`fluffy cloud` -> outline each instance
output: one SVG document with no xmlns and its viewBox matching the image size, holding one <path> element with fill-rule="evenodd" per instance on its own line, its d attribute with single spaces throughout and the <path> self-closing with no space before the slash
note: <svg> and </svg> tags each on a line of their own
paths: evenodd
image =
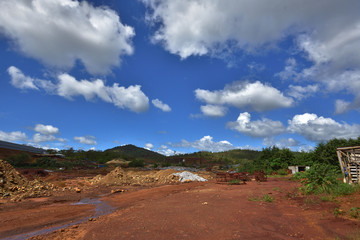
<svg viewBox="0 0 360 240">
<path fill-rule="evenodd" d="M 353 104 L 350 102 L 339 99 L 335 101 L 335 114 L 340 114 L 345 113 L 352 109 L 353 108 Z"/>
<path fill-rule="evenodd" d="M 68 74 L 59 74 L 57 83 L 53 83 L 50 81 L 31 78 L 23 75 L 22 71 L 13 66 L 8 69 L 12 82 L 14 78 L 19 78 L 30 79 L 36 88 L 37 89 L 42 89 L 51 94 L 55 94 L 70 100 L 77 96 L 83 96 L 87 101 L 92 100 L 97 97 L 102 100 L 113 104 L 122 109 L 126 108 L 138 113 L 147 111 L 149 107 L 149 99 L 141 90 L 141 85 L 132 85 L 126 88 L 115 83 L 111 86 L 106 86 L 103 80 L 97 79 L 93 81 L 83 80 L 78 80 Z"/>
<path fill-rule="evenodd" d="M 37 124 L 34 129 L 35 131 L 46 135 L 59 134 L 59 129 L 51 125 L 49 125 Z"/>
<path fill-rule="evenodd" d="M 326 141 L 335 138 L 358 138 L 360 130 L 360 125 L 356 124 L 350 125 L 346 123 L 339 123 L 334 120 L 330 118 L 319 117 L 315 114 L 306 113 L 301 115 L 295 115 L 292 120 L 288 120 L 289 125 L 288 130 L 293 133 L 297 133 L 303 136 L 308 140 L 317 142 L 322 141 Z"/>
<path fill-rule="evenodd" d="M 310 96 L 317 92 L 319 90 L 319 86 L 317 85 L 309 85 L 304 87 L 302 86 L 289 85 L 289 90 L 287 94 L 292 97 L 296 99 L 301 100 Z"/>
<path fill-rule="evenodd" d="M 145 146 L 146 149 L 150 150 L 154 148 L 154 145 L 150 143 L 146 143 Z"/>
<path fill-rule="evenodd" d="M 112 66 L 119 66 L 121 62 L 120 56 L 125 55 L 129 55 L 133 53 L 133 49 L 131 40 L 135 33 L 133 28 L 122 23 L 117 13 L 107 7 L 95 7 L 85 1 L 80 2 L 71 0 L 22 0 L 16 1 L 4 0 L 0 2 L 0 31 L 14 42 L 15 49 L 26 55 L 39 60 L 48 65 L 63 68 L 70 68 L 75 65 L 76 60 L 80 60 L 84 65 L 88 72 L 95 74 L 102 73 L 108 73 Z"/>
<path fill-rule="evenodd" d="M 298 69 L 297 67 L 297 63 L 295 59 L 293 58 L 289 58 L 288 60 L 287 58 L 286 64 L 284 70 L 274 75 L 278 77 L 279 77 L 283 80 L 297 80 L 299 77 Z"/>
<path fill-rule="evenodd" d="M 268 147 L 275 146 L 279 148 L 285 148 L 296 147 L 300 145 L 300 142 L 292 138 L 285 138 L 277 139 L 270 137 L 272 138 L 266 138 L 263 140 L 263 144 Z"/>
<path fill-rule="evenodd" d="M 286 129 L 283 124 L 279 121 L 275 121 L 265 118 L 261 120 L 251 121 L 251 115 L 247 112 L 243 112 L 245 113 L 241 113 L 235 122 L 228 122 L 226 126 L 230 128 L 244 134 L 254 137 L 268 137 L 277 135 L 282 133 L 286 131 Z"/>
<path fill-rule="evenodd" d="M 222 117 L 226 114 L 227 110 L 227 108 L 223 106 L 215 105 L 208 104 L 200 107 L 201 111 L 205 116 L 214 117 Z"/>
<path fill-rule="evenodd" d="M 184 59 L 190 56 L 202 55 L 215 56 L 228 56 L 237 51 L 244 52 L 248 54 L 257 54 L 261 46 L 261 51 L 272 48 L 289 36 L 294 39 L 294 49 L 300 52 L 301 57 L 305 56 L 310 63 L 310 66 L 298 66 L 294 57 L 288 59 L 284 70 L 276 75 L 281 78 L 294 80 L 307 79 L 322 84 L 323 89 L 336 92 L 344 90 L 354 96 L 354 101 L 350 104 L 343 105 L 344 102 L 338 102 L 336 113 L 342 113 L 353 109 L 360 110 L 360 89 L 354 85 L 354 80 L 357 86 L 360 81 L 360 19 L 358 12 L 360 8 L 360 2 L 356 0 L 341 1 L 333 0 L 320 0 L 315 2 L 310 0 L 298 1 L 276 0 L 272 1 L 234 0 L 223 1 L 216 0 L 143 0 L 148 10 L 147 20 L 156 28 L 152 38 L 154 42 L 162 44 L 167 51 Z"/>
<path fill-rule="evenodd" d="M 97 145 L 96 138 L 93 136 L 75 136 L 73 139 L 78 142 L 83 144 L 90 145 Z"/>
<path fill-rule="evenodd" d="M 168 148 L 166 145 L 161 145 L 157 152 L 163 155 L 167 156 L 171 156 L 176 154 L 176 151 L 173 150 Z"/>
<path fill-rule="evenodd" d="M 358 10 L 360 6 L 359 2 L 355 0 L 341 2 L 334 0 L 322 0 L 315 2 L 308 0 L 297 2 L 282 0 L 269 1 L 235 0 L 224 1 L 218 0 L 143 0 L 149 9 L 147 20 L 152 23 L 161 23 L 156 25 L 157 29 L 153 36 L 153 41 L 161 43 L 166 50 L 183 58 L 193 55 L 199 55 L 212 54 L 226 50 L 230 52 L 237 48 L 249 52 L 260 46 L 273 44 L 281 40 L 286 36 L 298 33 L 308 33 L 313 42 L 327 40 L 332 41 L 339 33 L 345 43 L 351 43 L 350 38 L 351 34 L 359 30 L 355 28 L 359 22 Z M 349 46 L 349 48 L 342 46 L 342 49 L 354 49 Z M 353 42 L 352 46 L 356 48 L 357 42 Z M 330 49 L 330 45 L 323 47 Z M 341 29 L 338 33 L 336 29 Z"/>
<path fill-rule="evenodd" d="M 165 112 L 170 112 L 171 110 L 170 106 L 169 105 L 164 103 L 158 99 L 153 99 L 155 100 L 152 100 L 153 105 L 158 108 Z"/>
<path fill-rule="evenodd" d="M 34 143 L 48 142 L 57 141 L 62 142 L 66 142 L 66 140 L 62 138 L 58 138 L 53 135 L 45 134 L 36 133 L 30 141 Z"/>
<path fill-rule="evenodd" d="M 39 88 L 35 86 L 34 81 L 36 81 L 32 78 L 26 76 L 17 68 L 13 66 L 10 66 L 7 71 L 11 77 L 11 84 L 15 87 L 21 89 L 37 89 Z"/>
<path fill-rule="evenodd" d="M 0 140 L 12 142 L 17 141 L 26 141 L 28 139 L 25 133 L 18 131 L 8 132 L 0 131 Z"/>
<path fill-rule="evenodd" d="M 263 111 L 286 107 L 291 107 L 293 104 L 293 99 L 285 96 L 278 90 L 268 85 L 265 85 L 258 81 L 252 83 L 246 82 L 235 82 L 230 85 L 226 85 L 223 90 L 218 90 L 212 91 L 201 89 L 196 89 L 195 94 L 196 98 L 208 104 L 219 105 L 227 105 L 234 106 L 238 108 L 248 108 L 252 110 L 259 111 Z"/>
<path fill-rule="evenodd" d="M 225 140 L 217 142 L 213 142 L 213 137 L 209 136 L 205 136 L 199 140 L 193 141 L 195 142 L 190 142 L 186 140 L 183 140 L 179 143 L 175 143 L 171 145 L 174 147 L 189 148 L 193 148 L 197 149 L 201 151 L 205 151 L 218 152 L 230 150 L 236 148 L 229 142 Z"/>
</svg>

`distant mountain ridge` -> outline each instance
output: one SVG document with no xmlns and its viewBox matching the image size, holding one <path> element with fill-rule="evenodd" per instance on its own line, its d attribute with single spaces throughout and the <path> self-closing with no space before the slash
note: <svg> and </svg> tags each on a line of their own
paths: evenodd
<svg viewBox="0 0 360 240">
<path fill-rule="evenodd" d="M 165 156 L 161 154 L 144 148 L 138 147 L 134 145 L 130 144 L 127 145 L 119 146 L 109 149 L 105 150 L 106 151 L 111 151 L 118 152 L 124 155 L 135 158 L 140 158 L 156 160 L 162 160 L 166 158 Z"/>
</svg>

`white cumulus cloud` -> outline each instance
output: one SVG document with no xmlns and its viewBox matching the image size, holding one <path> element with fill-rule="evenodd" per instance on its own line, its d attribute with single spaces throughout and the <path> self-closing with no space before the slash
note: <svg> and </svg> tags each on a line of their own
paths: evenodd
<svg viewBox="0 0 360 240">
<path fill-rule="evenodd" d="M 204 137 L 200 139 L 193 142 L 189 142 L 189 141 L 183 139 L 181 142 L 172 144 L 173 147 L 189 148 L 193 148 L 197 149 L 201 151 L 220 152 L 230 150 L 238 148 L 232 145 L 229 141 L 225 140 L 224 140 L 217 142 L 213 141 L 213 137 L 209 136 L 204 136 Z"/>
<path fill-rule="evenodd" d="M 293 133 L 296 133 L 303 136 L 308 140 L 318 142 L 322 141 L 326 141 L 335 138 L 343 138 L 347 139 L 352 138 L 358 138 L 360 131 L 360 125 L 356 124 L 351 125 L 346 123 L 340 123 L 330 118 L 320 117 L 315 114 L 307 113 L 303 113 L 305 114 L 295 115 L 292 120 L 288 120 L 288 130 Z"/>
<path fill-rule="evenodd" d="M 97 79 L 93 81 L 85 80 L 79 80 L 68 74 L 62 74 L 58 75 L 56 84 L 47 80 L 33 79 L 26 76 L 20 70 L 12 66 L 9 69 L 15 70 L 10 73 L 11 81 L 15 78 L 19 78 L 19 77 L 32 79 L 32 82 L 37 89 L 42 89 L 48 93 L 58 95 L 70 100 L 78 96 L 83 96 L 88 101 L 98 98 L 106 102 L 109 102 L 122 109 L 128 109 L 138 113 L 147 111 L 149 107 L 149 99 L 142 91 L 140 85 L 131 85 L 128 87 L 119 86 L 119 84 L 115 83 L 111 86 L 107 86 L 103 80 Z"/>
<path fill-rule="evenodd" d="M 160 109 L 165 112 L 170 112 L 171 110 L 170 106 L 169 105 L 162 102 L 161 100 L 157 99 L 153 99 L 152 102 L 154 106 Z"/>
<path fill-rule="evenodd" d="M 46 135 L 59 134 L 59 130 L 58 128 L 51 125 L 36 124 L 35 128 L 34 129 L 35 131 Z"/>
<path fill-rule="evenodd" d="M 289 85 L 289 90 L 287 94 L 295 99 L 301 100 L 310 96 L 314 94 L 319 91 L 319 87 L 318 85 L 314 85 L 302 86 Z"/>
<path fill-rule="evenodd" d="M 66 140 L 62 138 L 58 138 L 53 135 L 49 135 L 48 133 L 44 134 L 39 133 L 35 133 L 33 136 L 33 138 L 29 141 L 35 143 L 48 142 L 57 141 L 62 142 L 66 142 Z"/>
<path fill-rule="evenodd" d="M 230 85 L 226 85 L 224 89 L 220 90 L 211 91 L 202 89 L 195 89 L 195 95 L 198 100 L 205 102 L 208 104 L 219 105 L 228 105 L 233 106 L 239 108 L 248 108 L 252 110 L 259 111 L 265 111 L 274 109 L 279 108 L 285 108 L 293 106 L 293 99 L 285 96 L 279 90 L 268 85 L 264 85 L 264 84 L 258 81 L 251 83 L 246 81 L 244 82 L 235 82 Z"/>
<path fill-rule="evenodd" d="M 244 134 L 254 137 L 269 137 L 277 135 L 285 132 L 286 130 L 285 126 L 279 121 L 274 121 L 266 118 L 260 119 L 262 120 L 251 121 L 251 114 L 247 112 L 243 112 L 245 113 L 240 113 L 239 116 L 235 122 L 228 122 L 226 126 L 230 128 Z"/>
<path fill-rule="evenodd" d="M 269 147 L 274 146 L 278 147 L 279 148 L 283 148 L 298 147 L 300 144 L 300 142 L 292 138 L 286 138 L 276 139 L 272 137 L 268 138 L 264 138 L 263 143 L 264 145 Z"/>
<path fill-rule="evenodd" d="M 69 0 L 20 0 L 16 1 L 8 0 L 4 0 L 0 2 L 0 32 L 12 40 L 17 51 L 21 52 L 25 55 L 39 60 L 47 65 L 63 68 L 70 68 L 74 66 L 76 61 L 79 60 L 83 63 L 88 72 L 95 74 L 101 73 L 102 74 L 110 72 L 111 67 L 120 65 L 122 55 L 130 55 L 134 52 L 131 40 L 135 33 L 133 28 L 122 23 L 118 14 L 106 6 L 96 7 L 85 1 Z"/>
<path fill-rule="evenodd" d="M 145 146 L 146 149 L 150 150 L 154 148 L 154 145 L 151 143 L 146 143 Z"/>
<path fill-rule="evenodd" d="M 159 153 L 166 156 L 171 156 L 176 154 L 176 151 L 175 151 L 171 149 L 165 145 L 161 145 L 159 149 L 156 151 Z"/>
<path fill-rule="evenodd" d="M 329 39 L 333 39 L 339 34 L 343 33 L 342 39 L 352 38 L 347 31 L 356 32 L 355 26 L 359 23 L 358 11 L 360 4 L 357 0 L 342 1 L 332 0 L 320 0 L 315 3 L 310 0 L 298 1 L 276 0 L 272 1 L 234 0 L 155 0 L 142 0 L 148 8 L 148 14 L 147 18 L 150 23 L 156 23 L 157 28 L 153 36 L 153 41 L 161 43 L 165 49 L 184 58 L 195 55 L 213 54 L 217 52 L 227 50 L 231 52 L 234 48 L 243 50 L 248 52 L 260 46 L 275 44 L 280 41 L 286 36 L 299 33 L 309 33 L 312 41 Z M 342 45 L 342 49 L 348 48 Z M 356 41 L 351 44 L 356 45 Z"/>
<path fill-rule="evenodd" d="M 20 131 L 7 132 L 1 131 L 0 131 L 0 140 L 12 142 L 17 141 L 26 141 L 28 139 L 26 134 Z"/>
<path fill-rule="evenodd" d="M 11 77 L 11 84 L 15 87 L 21 89 L 36 89 L 37 91 L 38 87 L 34 84 L 35 79 L 29 77 L 24 75 L 19 69 L 13 66 L 10 66 L 7 71 Z"/>
<path fill-rule="evenodd" d="M 93 136 L 75 136 L 73 139 L 78 142 L 83 144 L 90 145 L 97 145 L 97 142 L 95 137 Z"/>
<path fill-rule="evenodd" d="M 204 105 L 200 107 L 201 111 L 205 116 L 214 117 L 223 117 L 226 113 L 227 112 L 227 108 L 223 106 L 208 104 L 209 105 Z"/>
</svg>

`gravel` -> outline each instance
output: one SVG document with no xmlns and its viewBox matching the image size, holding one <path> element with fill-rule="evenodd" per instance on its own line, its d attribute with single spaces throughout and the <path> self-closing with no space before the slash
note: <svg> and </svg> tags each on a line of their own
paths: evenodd
<svg viewBox="0 0 360 240">
<path fill-rule="evenodd" d="M 192 172 L 184 171 L 183 172 L 177 173 L 173 173 L 173 175 L 178 176 L 179 176 L 179 180 L 180 182 L 191 181 L 201 181 L 199 182 L 207 181 L 207 179 L 201 177 L 196 174 L 190 173 Z"/>
</svg>

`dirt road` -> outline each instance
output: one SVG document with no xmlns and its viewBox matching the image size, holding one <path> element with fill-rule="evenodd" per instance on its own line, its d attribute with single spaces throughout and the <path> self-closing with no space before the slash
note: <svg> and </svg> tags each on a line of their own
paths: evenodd
<svg viewBox="0 0 360 240">
<path fill-rule="evenodd" d="M 44 222 L 56 225 L 56 217 L 63 220 L 57 223 L 59 225 L 85 217 L 86 221 L 48 234 L 35 237 L 32 239 L 359 239 L 360 235 L 359 221 L 335 216 L 334 210 L 339 207 L 339 203 L 317 201 L 296 195 L 295 189 L 298 185 L 290 180 L 270 178 L 268 182 L 259 183 L 251 182 L 245 185 L 220 185 L 213 182 L 168 185 L 113 194 L 102 197 L 101 201 L 106 203 L 112 207 L 112 213 L 91 219 L 87 219 L 94 214 L 94 205 L 71 205 L 67 203 L 52 203 L 36 210 L 32 209 L 23 209 L 23 216 L 12 222 L 2 217 L 12 215 L 11 210 L 1 209 L 0 214 L 0 235 L 8 237 L 12 234 L 21 232 L 18 226 L 25 226 L 29 223 L 34 230 L 44 228 Z M 30 220 L 36 216 L 43 219 L 38 222 Z M 69 213 L 73 215 L 70 219 Z"/>
</svg>

